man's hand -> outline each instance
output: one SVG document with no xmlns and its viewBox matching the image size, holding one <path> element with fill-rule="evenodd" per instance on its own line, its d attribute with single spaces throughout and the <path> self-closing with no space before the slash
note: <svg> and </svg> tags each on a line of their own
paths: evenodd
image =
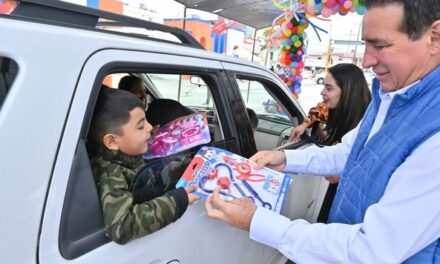
<svg viewBox="0 0 440 264">
<path fill-rule="evenodd" d="M 256 205 L 249 200 L 244 198 L 236 199 L 230 202 L 222 200 L 219 195 L 221 189 L 218 185 L 214 191 L 212 196 L 209 196 L 205 203 L 206 208 L 208 216 L 215 218 L 224 222 L 230 225 L 249 231 L 251 222 L 256 210 Z"/>
<path fill-rule="evenodd" d="M 197 190 L 197 186 L 193 185 L 194 186 L 190 186 L 186 188 L 185 189 L 186 193 L 187 191 L 188 199 L 188 204 L 191 205 L 196 201 L 200 199 L 200 197 L 194 194 L 191 193 L 196 190 Z"/>
<path fill-rule="evenodd" d="M 254 168 L 256 169 L 260 169 L 265 166 L 281 172 L 283 171 L 286 165 L 286 157 L 284 152 L 282 151 L 262 151 L 258 152 L 249 159 L 254 162 Z"/>
<path fill-rule="evenodd" d="M 332 184 L 338 183 L 340 179 L 340 176 L 327 176 L 324 178 Z"/>
</svg>

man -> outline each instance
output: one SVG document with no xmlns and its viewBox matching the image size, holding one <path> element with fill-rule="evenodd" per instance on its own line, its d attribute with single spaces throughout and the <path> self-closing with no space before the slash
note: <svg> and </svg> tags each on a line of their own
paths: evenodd
<svg viewBox="0 0 440 264">
<path fill-rule="evenodd" d="M 437 160 L 440 151 L 440 0 L 364 0 L 367 10 L 363 19 L 362 37 L 366 44 L 363 64 L 365 68 L 372 67 L 377 79 L 373 85 L 373 99 L 360 125 L 346 135 L 338 145 L 322 148 L 311 148 L 306 150 L 264 151 L 258 153 L 251 158 L 259 167 L 266 165 L 277 170 L 324 175 L 342 175 L 329 218 L 330 224 L 311 224 L 303 220 L 291 221 L 287 218 L 255 205 L 244 199 L 227 202 L 219 199 L 218 190 L 206 202 L 208 215 L 249 231 L 252 239 L 276 248 L 289 258 L 298 263 L 440 263 L 440 207 L 438 203 L 440 196 L 440 164 Z"/>
</svg>

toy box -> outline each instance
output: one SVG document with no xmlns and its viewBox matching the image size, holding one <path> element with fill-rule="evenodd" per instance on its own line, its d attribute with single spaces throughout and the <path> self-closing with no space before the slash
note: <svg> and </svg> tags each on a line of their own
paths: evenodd
<svg viewBox="0 0 440 264">
<path fill-rule="evenodd" d="M 291 179 L 284 174 L 268 168 L 264 168 L 259 170 L 255 170 L 247 159 L 222 149 L 204 146 L 198 151 L 181 178 L 176 185 L 176 187 L 196 185 L 198 188 L 195 193 L 203 199 L 206 199 L 207 195 L 211 194 L 216 186 L 219 185 L 223 188 L 220 193 L 222 198 L 226 200 L 230 200 L 243 197 L 251 200 L 258 206 L 262 206 L 279 214 L 282 209 Z"/>
<path fill-rule="evenodd" d="M 206 115 L 205 113 L 196 113 L 181 117 L 174 120 L 161 127 L 156 131 L 152 135 L 149 143 L 148 152 L 144 155 L 144 159 L 149 159 L 167 156 L 186 150 L 198 145 L 209 143 L 211 140 Z"/>
</svg>

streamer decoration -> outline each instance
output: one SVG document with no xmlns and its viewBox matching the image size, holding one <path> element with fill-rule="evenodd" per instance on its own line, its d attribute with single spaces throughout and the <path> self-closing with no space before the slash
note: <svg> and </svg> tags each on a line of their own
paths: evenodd
<svg viewBox="0 0 440 264">
<path fill-rule="evenodd" d="M 273 0 L 273 7 L 270 9 L 280 15 L 274 19 L 271 29 L 268 34 L 271 39 L 280 39 L 279 64 L 280 66 L 276 73 L 285 83 L 296 98 L 298 98 L 301 91 L 302 72 L 304 68 L 304 63 L 303 59 L 306 52 L 304 45 L 304 41 L 307 37 L 305 30 L 311 25 L 319 40 L 321 40 L 318 31 L 328 33 L 328 32 L 312 23 L 308 18 L 313 17 L 323 20 L 329 21 L 328 18 L 334 14 L 345 15 L 351 12 L 355 12 L 362 16 L 365 12 L 364 0 L 280 0 L 282 1 Z"/>
</svg>

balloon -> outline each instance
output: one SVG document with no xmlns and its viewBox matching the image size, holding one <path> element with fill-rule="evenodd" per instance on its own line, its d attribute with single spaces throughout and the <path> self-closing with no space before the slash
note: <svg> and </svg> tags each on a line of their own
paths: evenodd
<svg viewBox="0 0 440 264">
<path fill-rule="evenodd" d="M 316 10 L 319 11 L 322 9 L 322 4 L 320 3 L 318 4 L 316 4 L 315 7 Z"/>
<path fill-rule="evenodd" d="M 360 4 L 357 10 L 357 12 L 359 15 L 363 15 L 364 14 L 366 10 L 365 6 L 362 6 Z"/>
<path fill-rule="evenodd" d="M 346 2 L 342 5 L 347 9 L 350 9 L 352 6 L 352 2 L 350 1 L 344 1 Z"/>
<path fill-rule="evenodd" d="M 322 9 L 321 14 L 324 18 L 328 18 L 332 13 L 332 10 L 326 7 Z"/>
<path fill-rule="evenodd" d="M 299 22 L 294 18 L 289 21 L 285 19 L 280 22 L 276 22 L 281 25 L 278 34 L 272 33 L 271 38 L 281 38 L 279 57 L 279 63 L 282 67 L 277 71 L 279 76 L 287 85 L 297 100 L 301 91 L 302 71 L 305 67 L 303 59 L 305 52 L 304 41 L 307 37 L 305 30 L 309 26 L 309 22 L 300 16 Z M 290 4 L 299 5 L 299 13 L 303 13 L 308 18 L 315 16 L 321 15 L 326 18 L 338 13 L 343 16 L 351 12 L 356 12 L 360 15 L 364 14 L 366 10 L 363 0 L 299 0 L 290 2 Z M 293 17 L 291 12 L 298 7 L 289 6 L 289 1 L 273 0 L 273 5 L 284 13 L 284 17 Z"/>
<path fill-rule="evenodd" d="M 334 8 L 337 4 L 337 1 L 335 0 L 328 0 L 326 3 L 326 7 L 330 8 L 330 9 Z"/>
</svg>

